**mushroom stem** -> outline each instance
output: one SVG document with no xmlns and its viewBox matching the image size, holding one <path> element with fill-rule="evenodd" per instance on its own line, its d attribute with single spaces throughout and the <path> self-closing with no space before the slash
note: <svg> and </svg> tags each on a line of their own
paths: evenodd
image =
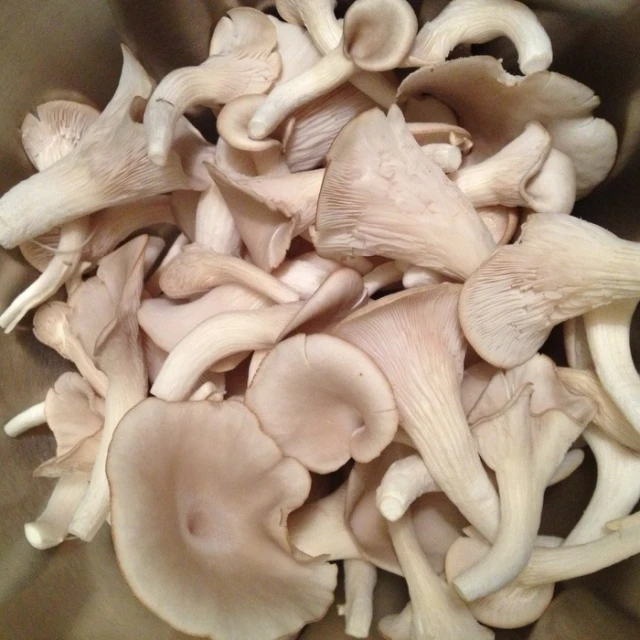
<svg viewBox="0 0 640 640">
<path fill-rule="evenodd" d="M 4 430 L 7 435 L 13 437 L 17 437 L 32 428 L 47 423 L 45 411 L 45 403 L 41 402 L 26 409 L 15 416 L 4 425 Z"/>
<path fill-rule="evenodd" d="M 414 454 L 393 463 L 386 472 L 376 492 L 376 503 L 379 510 L 386 519 L 391 522 L 397 521 L 417 498 L 428 492 L 440 491 L 439 487 L 429 472 L 420 455 Z"/>
<path fill-rule="evenodd" d="M 527 587 L 534 587 L 571 579 L 590 574 L 617 563 L 640 552 L 640 526 L 637 522 L 638 518 L 634 514 L 616 522 L 616 529 L 597 540 L 584 544 L 551 548 L 535 548 L 528 565 L 518 578 L 519 583 Z"/>
<path fill-rule="evenodd" d="M 64 541 L 68 534 L 68 529 L 76 509 L 87 489 L 89 482 L 89 474 L 80 472 L 66 472 L 59 478 L 49 499 L 46 508 L 37 519 L 24 525 L 25 536 L 30 544 L 37 549 L 44 550 L 58 545 Z"/>
<path fill-rule="evenodd" d="M 377 570 L 376 566 L 364 560 L 358 559 L 348 559 L 343 562 L 344 568 L 345 605 L 338 605 L 338 614 L 345 617 L 345 633 L 351 637 L 360 638 L 368 638 L 373 617 L 373 594 L 377 580 Z"/>
<path fill-rule="evenodd" d="M 421 548 L 414 530 L 410 514 L 405 514 L 401 519 L 388 525 L 394 548 L 404 575 L 407 581 L 412 605 L 412 639 L 431 638 L 442 640 L 448 640 L 492 638 L 493 633 L 479 624 L 468 609 L 451 588 L 435 574 Z"/>
<path fill-rule="evenodd" d="M 257 140 L 264 139 L 277 128 L 277 126 L 296 110 L 305 104 L 336 88 L 348 80 L 355 72 L 357 67 L 353 61 L 345 56 L 340 45 L 328 53 L 306 71 L 286 82 L 276 85 L 267 98 L 258 108 L 249 123 L 248 130 L 250 137 Z"/>
<path fill-rule="evenodd" d="M 532 10 L 522 3 L 512 0 L 453 0 L 435 19 L 425 24 L 420 30 L 408 59 L 409 66 L 421 66 L 445 61 L 452 50 L 459 44 L 482 44 L 501 36 L 505 36 L 513 42 L 518 52 L 519 65 L 524 75 L 546 70 L 552 62 L 552 49 L 551 42 L 545 30 Z"/>
<path fill-rule="evenodd" d="M 0 327 L 4 328 L 6 334 L 11 332 L 28 311 L 38 306 L 55 294 L 58 290 L 75 271 L 81 259 L 83 246 L 87 238 L 89 227 L 89 217 L 83 217 L 62 226 L 58 246 L 51 260 L 45 269 L 33 283 L 19 295 L 3 313 L 0 317 Z"/>
<path fill-rule="evenodd" d="M 596 487 L 589 503 L 582 516 L 565 540 L 564 545 L 571 546 L 591 542 L 606 534 L 605 524 L 609 521 L 627 516 L 632 510 L 640 498 L 640 455 L 617 442 L 593 424 L 582 433 L 596 458 L 598 470 Z"/>
<path fill-rule="evenodd" d="M 595 309 L 584 315 L 584 320 L 589 347 L 598 376 L 604 388 L 618 406 L 626 418 L 640 434 L 640 379 L 633 360 L 630 347 L 630 331 L 632 318 L 639 301 L 638 299 L 620 301 Z"/>
<path fill-rule="evenodd" d="M 282 331 L 300 308 L 299 302 L 267 308 L 242 312 L 227 312 L 216 315 L 200 324 L 183 338 L 171 352 L 162 367 L 151 389 L 151 393 L 161 399 L 175 401 L 186 399 L 202 374 L 220 360 L 235 354 L 253 350 L 271 348 Z"/>
</svg>

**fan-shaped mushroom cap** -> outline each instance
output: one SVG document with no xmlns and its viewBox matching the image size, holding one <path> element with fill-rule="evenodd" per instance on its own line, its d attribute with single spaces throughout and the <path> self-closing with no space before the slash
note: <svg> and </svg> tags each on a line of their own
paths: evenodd
<svg viewBox="0 0 640 640">
<path fill-rule="evenodd" d="M 571 158 L 575 165 L 578 197 L 583 197 L 606 177 L 615 160 L 616 132 L 610 124 L 600 119 L 591 119 L 591 112 L 599 105 L 599 100 L 589 88 L 574 80 L 557 73 L 544 71 L 523 77 L 513 76 L 506 72 L 498 59 L 486 56 L 472 56 L 423 67 L 406 78 L 399 88 L 399 100 L 425 93 L 437 97 L 454 110 L 459 119 L 459 124 L 471 133 L 474 143 L 474 153 L 479 157 L 485 158 L 495 153 L 520 134 L 528 122 L 538 121 L 551 133 L 554 147 Z M 591 122 L 580 129 L 576 122 Z M 576 131 L 581 131 L 583 135 L 575 135 Z"/>
<path fill-rule="evenodd" d="M 533 11 L 521 2 L 510 0 L 452 0 L 435 19 L 424 24 L 418 33 L 416 40 L 408 57 L 409 66 L 418 66 L 445 61 L 451 51 L 459 44 L 481 44 L 501 36 L 505 36 L 512 40 L 518 52 L 520 69 L 526 75 L 545 70 L 549 67 L 552 61 L 552 50 L 551 41 Z"/>
<path fill-rule="evenodd" d="M 271 439 L 262 432 L 256 418 L 240 401 L 167 403 L 149 398 L 127 414 L 118 427 L 109 451 L 108 473 L 112 494 L 112 525 L 115 548 L 122 571 L 135 593 L 150 609 L 180 631 L 196 635 L 242 640 L 259 636 L 273 640 L 298 631 L 306 623 L 322 617 L 331 603 L 336 582 L 336 567 L 297 552 L 288 541 L 286 522 L 289 513 L 303 504 L 311 485 L 309 473 L 298 463 L 283 456 Z"/>
<path fill-rule="evenodd" d="M 388 382 L 373 360 L 358 348 L 335 337 L 319 334 L 307 335 L 301 334 L 278 343 L 262 362 L 245 395 L 245 403 L 259 418 L 263 429 L 276 443 L 284 454 L 298 460 L 308 469 L 317 473 L 327 473 L 337 470 L 351 458 L 365 463 L 378 456 L 393 439 L 397 428 L 398 416 L 393 393 Z"/>
<path fill-rule="evenodd" d="M 523 226 L 521 234 L 515 244 L 501 247 L 466 281 L 460 299 L 460 320 L 466 337 L 477 353 L 485 360 L 499 367 L 509 368 L 521 364 L 538 351 L 556 324 L 618 299 L 637 298 L 640 294 L 640 278 L 637 274 L 640 261 L 640 249 L 637 243 L 622 240 L 601 227 L 573 217 L 559 214 L 531 214 Z"/>
<path fill-rule="evenodd" d="M 314 244 L 321 255 L 338 259 L 355 255 L 377 255 L 435 269 L 455 278 L 467 278 L 486 258 L 494 247 L 491 235 L 468 200 L 434 163 L 426 158 L 408 130 L 399 109 L 392 107 L 387 118 L 378 110 L 371 110 L 357 117 L 344 127 L 334 142 L 328 156 L 329 163 L 319 197 Z"/>
</svg>

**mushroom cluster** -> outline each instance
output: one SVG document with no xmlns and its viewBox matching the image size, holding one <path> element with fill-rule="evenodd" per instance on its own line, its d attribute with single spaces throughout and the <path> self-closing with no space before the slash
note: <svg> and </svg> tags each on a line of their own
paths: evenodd
<svg viewBox="0 0 640 640">
<path fill-rule="evenodd" d="M 640 519 L 631 513 L 640 496 L 640 379 L 630 358 L 629 327 L 640 293 L 640 246 L 570 214 L 575 203 L 605 179 L 615 161 L 617 142 L 613 126 L 592 114 L 600 101 L 588 87 L 551 70 L 551 43 L 535 14 L 517 0 L 454 0 L 422 27 L 406 0 L 356 0 L 339 20 L 332 0 L 275 0 L 278 17 L 249 8 L 234 8 L 215 26 L 208 58 L 200 66 L 174 70 L 156 86 L 126 46 L 119 86 L 103 112 L 86 103 L 53 100 L 37 107 L 22 123 L 23 148 L 38 171 L 0 198 L 0 246 L 16 248 L 40 274 L 0 315 L 4 332 L 12 331 L 32 309 L 34 335 L 76 366 L 57 380 L 44 400 L 4 425 L 10 437 L 46 422 L 55 436 L 57 451 L 33 475 L 58 479 L 44 512 L 24 528 L 31 545 L 46 550 L 73 536 L 89 542 L 108 521 L 122 573 L 142 603 L 181 632 L 226 640 L 291 638 L 332 606 L 339 562 L 344 566 L 345 603 L 338 605 L 349 636 L 369 635 L 378 569 L 404 576 L 411 597 L 404 610 L 380 620 L 380 633 L 392 640 L 492 638 L 491 627 L 514 628 L 538 620 L 552 599 L 555 583 L 601 569 L 640 552 Z M 592 450 L 598 465 L 597 487 L 581 519 L 565 539 L 539 535 L 546 488 L 570 475 L 584 460 L 584 445 Z M 518 52 L 519 75 L 468 47 L 503 35 Z M 218 141 L 208 142 L 184 116 L 195 105 L 209 107 L 217 116 Z M 567 368 L 538 353 L 554 326 L 565 322 Z M 412 69 L 398 83 L 395 69 Z"/>
</svg>

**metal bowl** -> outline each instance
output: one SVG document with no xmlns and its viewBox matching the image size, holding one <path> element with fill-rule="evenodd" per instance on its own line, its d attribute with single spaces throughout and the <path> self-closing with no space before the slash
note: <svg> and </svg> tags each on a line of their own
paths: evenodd
<svg viewBox="0 0 640 640">
<path fill-rule="evenodd" d="M 199 63 L 206 55 L 208 37 L 216 20 L 235 2 L 196 0 L 85 0 L 71 3 L 66 0 L 4 0 L 0 5 L 0 55 L 3 62 L 0 77 L 0 194 L 33 172 L 20 144 L 20 123 L 28 111 L 43 100 L 81 94 L 103 107 L 116 87 L 121 59 L 118 43 L 123 38 L 157 79 L 176 66 Z M 189 637 L 171 629 L 137 601 L 120 575 L 106 525 L 92 544 L 71 541 L 45 553 L 31 548 L 23 536 L 23 524 L 41 511 L 51 489 L 50 481 L 31 478 L 32 469 L 54 452 L 53 439 L 43 427 L 16 439 L 0 436 L 0 637 L 15 640 L 163 640 Z M 640 6 L 636 0 L 537 0 L 527 3 L 538 10 L 554 41 L 555 68 L 591 86 L 603 99 L 599 114 L 614 123 L 620 136 L 620 157 L 609 181 L 576 207 L 576 215 L 590 219 L 629 239 L 640 240 L 640 222 L 636 210 L 640 187 L 636 177 L 640 172 L 640 67 L 637 56 L 637 38 L 640 31 Z M 532 632 L 531 638 L 640 638 L 640 585 L 640 560 L 635 558 L 559 589 L 563 591 Z M 31 404 L 41 401 L 48 387 L 68 365 L 34 339 L 28 317 L 14 333 L 0 338 L 0 423 Z M 585 506 L 594 484 L 594 464 L 586 464 L 567 481 L 548 492 L 543 528 L 546 533 L 566 534 Z M 16 251 L 0 251 L 0 308 L 4 308 L 36 275 Z M 402 607 L 403 589 L 397 578 L 383 577 L 378 593 L 378 613 L 391 613 Z M 308 639 L 344 638 L 341 623 L 332 612 L 324 622 L 308 627 L 301 636 Z M 531 629 L 499 633 L 498 638 L 525 638 Z M 424 11 L 433 13 L 444 3 L 439 0 L 426 1 Z M 499 53 L 502 44 L 491 45 Z"/>
</svg>

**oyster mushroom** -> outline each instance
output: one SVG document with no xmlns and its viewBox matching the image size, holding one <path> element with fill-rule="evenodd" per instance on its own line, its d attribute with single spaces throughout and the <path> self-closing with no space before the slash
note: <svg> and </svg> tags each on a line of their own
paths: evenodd
<svg viewBox="0 0 640 640">
<path fill-rule="evenodd" d="M 507 368 L 520 364 L 535 354 L 545 341 L 554 325 L 615 300 L 637 298 L 640 293 L 640 280 L 636 274 L 635 265 L 640 257 L 640 250 L 636 243 L 620 239 L 599 226 L 569 216 L 557 214 L 532 214 L 527 219 L 515 244 L 501 247 L 466 281 L 460 297 L 460 320 L 466 337 L 477 353 L 485 360 L 496 366 Z"/>
<path fill-rule="evenodd" d="M 346 559 L 344 563 L 345 605 L 338 605 L 338 614 L 345 617 L 345 633 L 351 637 L 362 638 L 368 638 L 373 617 L 373 594 L 377 580 L 377 568 L 372 564 L 360 559 Z"/>
<path fill-rule="evenodd" d="M 524 75 L 546 70 L 552 62 L 552 48 L 550 39 L 533 11 L 522 3 L 515 0 L 453 0 L 432 20 L 424 24 L 419 31 L 407 61 L 409 66 L 422 66 L 445 61 L 452 50 L 460 44 L 481 44 L 504 35 L 513 42 L 518 52 L 519 65 Z"/>
<path fill-rule="evenodd" d="M 177 189 L 203 188 L 202 178 L 188 176 L 203 154 L 208 153 L 205 142 L 186 121 L 181 126 L 180 138 L 165 167 L 160 168 L 150 161 L 146 153 L 146 142 L 142 125 L 133 120 L 132 105 L 137 97 L 147 98 L 151 92 L 151 81 L 144 70 L 127 49 L 123 47 L 124 60 L 120 82 L 112 99 L 98 118 L 88 129 L 73 150 L 53 165 L 18 184 L 0 199 L 0 244 L 8 249 L 55 227 L 106 207 L 130 202 Z"/>
<path fill-rule="evenodd" d="M 190 106 L 223 104 L 243 94 L 263 93 L 269 90 L 281 70 L 280 56 L 276 51 L 276 30 L 270 19 L 261 12 L 249 7 L 238 7 L 230 10 L 217 24 L 212 37 L 209 53 L 210 57 L 197 67 L 188 67 L 177 69 L 165 76 L 151 96 L 144 115 L 144 126 L 148 141 L 148 155 L 156 164 L 163 165 L 167 163 L 175 126 L 178 120 Z"/>
<path fill-rule="evenodd" d="M 301 334 L 278 343 L 261 363 L 245 395 L 245 403 L 258 417 L 264 432 L 273 439 L 284 454 L 297 460 L 312 472 L 327 473 L 337 470 L 351 458 L 365 463 L 378 456 L 393 439 L 398 425 L 398 415 L 392 389 L 377 365 L 364 353 L 349 343 L 328 335 L 305 335 Z"/>
<path fill-rule="evenodd" d="M 404 0 L 356 0 L 345 13 L 342 38 L 340 44 L 324 55 L 320 61 L 306 71 L 292 79 L 275 87 L 261 106 L 257 109 L 248 126 L 250 136 L 258 140 L 267 137 L 278 125 L 298 108 L 325 93 L 334 89 L 344 83 L 360 69 L 367 71 L 387 71 L 397 66 L 407 55 L 417 31 L 417 19 L 409 3 Z M 387 30 L 386 37 L 381 39 L 378 34 L 381 28 Z"/>
<path fill-rule="evenodd" d="M 412 440 L 437 483 L 468 520 L 490 539 L 494 537 L 499 519 L 497 495 L 483 467 L 460 401 L 460 387 L 465 345 L 460 329 L 455 321 L 460 285 L 442 284 L 436 286 L 414 289 L 384 297 L 351 314 L 332 330 L 332 334 L 357 346 L 371 356 L 389 380 L 394 391 L 403 428 Z"/>
<path fill-rule="evenodd" d="M 310 491 L 310 475 L 299 463 L 284 457 L 273 442 L 261 431 L 257 418 L 238 401 L 169 403 L 149 398 L 128 413 L 117 428 L 108 455 L 108 473 L 112 496 L 112 526 L 115 549 L 121 569 L 134 592 L 152 611 L 182 632 L 202 636 L 246 639 L 258 636 L 273 640 L 298 632 L 306 623 L 322 617 L 333 600 L 337 568 L 294 549 L 287 536 L 287 515 L 302 504 Z M 152 448 L 154 456 L 143 455 Z"/>
<path fill-rule="evenodd" d="M 499 61 L 489 56 L 473 56 L 422 67 L 409 75 L 400 85 L 398 99 L 400 103 L 413 95 L 426 94 L 436 97 L 453 109 L 459 120 L 458 124 L 468 130 L 474 142 L 474 153 L 479 158 L 486 158 L 496 153 L 520 134 L 528 122 L 537 121 L 551 134 L 553 147 L 570 158 L 575 167 L 577 198 L 584 197 L 607 176 L 615 160 L 617 148 L 617 136 L 614 128 L 605 120 L 591 117 L 591 112 L 599 105 L 599 100 L 589 88 L 570 78 L 554 72 L 543 71 L 527 76 L 514 76 L 506 72 Z"/>
<path fill-rule="evenodd" d="M 378 110 L 371 110 L 352 120 L 338 135 L 328 155 L 328 164 L 318 203 L 314 242 L 319 255 L 338 259 L 355 255 L 377 255 L 436 270 L 450 277 L 464 279 L 474 272 L 495 247 L 491 235 L 471 204 L 437 166 L 426 158 L 406 127 L 400 109 L 392 107 L 387 118 Z"/>
</svg>

